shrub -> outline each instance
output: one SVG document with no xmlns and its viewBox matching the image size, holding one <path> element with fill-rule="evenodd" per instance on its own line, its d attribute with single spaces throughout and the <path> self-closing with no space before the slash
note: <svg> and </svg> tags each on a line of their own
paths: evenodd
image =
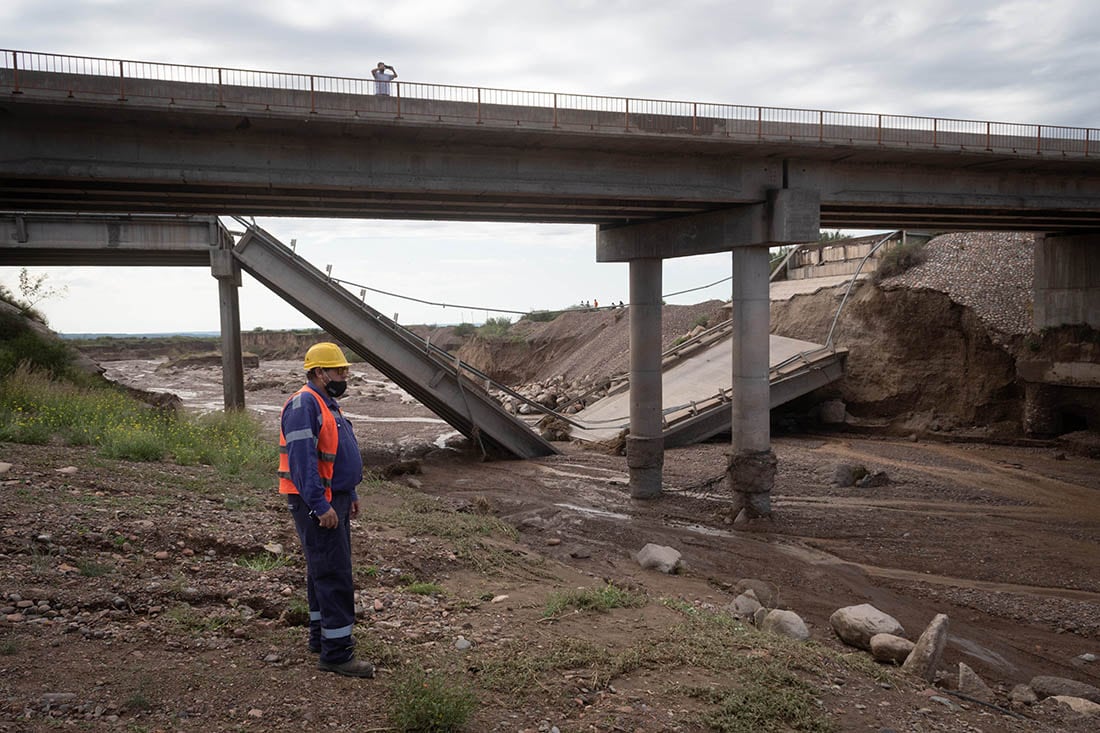
<svg viewBox="0 0 1100 733">
<path fill-rule="evenodd" d="M 473 335 L 476 331 L 476 327 L 471 323 L 463 322 L 454 327 L 453 332 L 455 336 L 462 337 L 467 337 Z"/>
<path fill-rule="evenodd" d="M 26 364 L 30 368 L 44 370 L 56 376 L 64 376 L 70 373 L 74 359 L 73 353 L 64 343 L 47 338 L 41 335 L 28 325 L 25 318 L 5 312 L 0 312 L 0 379 L 15 372 L 21 364 Z"/>
<path fill-rule="evenodd" d="M 557 311 L 533 311 L 528 313 L 523 316 L 524 319 L 534 322 L 549 322 L 554 320 L 564 312 L 559 310 Z"/>
<path fill-rule="evenodd" d="M 927 252 L 924 246 L 924 242 L 917 241 L 907 243 L 888 249 L 881 259 L 879 264 L 872 276 L 872 280 L 876 285 L 884 280 L 902 274 L 908 270 L 925 262 L 927 258 Z"/>
<path fill-rule="evenodd" d="M 498 339 L 506 336 L 512 324 L 510 319 L 506 317 L 499 317 L 495 318 L 490 318 L 476 331 L 479 337 L 487 339 Z"/>
<path fill-rule="evenodd" d="M 390 722 L 396 730 L 432 733 L 444 733 L 461 730 L 478 703 L 473 693 L 463 686 L 448 683 L 446 677 L 437 671 L 429 674 L 418 668 L 401 674 L 394 682 L 390 693 L 391 707 Z"/>
</svg>

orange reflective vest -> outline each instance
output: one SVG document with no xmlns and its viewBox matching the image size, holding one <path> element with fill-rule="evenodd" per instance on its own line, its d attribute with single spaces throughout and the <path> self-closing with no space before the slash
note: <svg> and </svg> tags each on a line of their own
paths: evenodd
<svg viewBox="0 0 1100 733">
<path fill-rule="evenodd" d="M 316 400 L 320 408 L 322 423 L 317 443 L 318 471 L 325 493 L 325 500 L 331 502 L 332 496 L 331 486 L 338 444 L 338 430 L 335 418 L 323 399 L 310 388 L 303 386 L 284 406 L 283 411 L 297 395 L 308 394 Z M 291 480 L 288 453 L 285 436 L 280 424 L 280 449 L 278 474 L 279 478 L 279 490 L 281 494 L 298 494 L 299 492 Z"/>
</svg>

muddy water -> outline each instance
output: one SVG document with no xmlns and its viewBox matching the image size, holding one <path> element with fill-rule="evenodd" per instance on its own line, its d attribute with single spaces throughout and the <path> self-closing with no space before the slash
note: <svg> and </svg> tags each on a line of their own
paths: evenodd
<svg viewBox="0 0 1100 733">
<path fill-rule="evenodd" d="M 374 443 L 395 446 L 403 451 L 441 444 L 457 434 L 447 423 L 433 414 L 386 377 L 366 364 L 353 364 L 350 371 L 348 392 L 340 401 L 345 413 L 355 426 L 361 445 Z M 152 359 L 136 359 L 101 362 L 108 378 L 124 385 L 149 391 L 177 394 L 186 409 L 202 414 L 222 410 L 224 405 L 221 366 L 174 367 L 164 357 Z M 283 404 L 303 383 L 301 363 L 296 360 L 260 361 L 259 367 L 245 370 L 246 408 L 258 416 L 263 424 L 274 434 Z"/>
</svg>

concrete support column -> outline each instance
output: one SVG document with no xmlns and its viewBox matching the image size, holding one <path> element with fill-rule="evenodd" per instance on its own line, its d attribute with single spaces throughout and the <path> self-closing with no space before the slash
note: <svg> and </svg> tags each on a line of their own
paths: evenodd
<svg viewBox="0 0 1100 733">
<path fill-rule="evenodd" d="M 211 250 L 212 275 L 218 280 L 221 339 L 221 350 L 223 374 L 223 401 L 226 410 L 239 410 L 245 407 L 244 392 L 243 359 L 240 328 L 239 299 L 238 289 L 241 284 L 241 274 L 240 269 L 230 250 L 224 249 Z"/>
<path fill-rule="evenodd" d="M 661 494 L 663 461 L 662 412 L 663 405 L 661 359 L 662 261 L 659 257 L 629 260 L 630 322 L 630 431 L 626 445 L 631 498 L 645 499 L 656 498 Z"/>
<path fill-rule="evenodd" d="M 749 517 L 767 516 L 771 512 L 770 493 L 774 483 L 776 460 L 770 446 L 770 411 L 769 344 L 770 318 L 769 249 L 766 245 L 733 248 L 733 289 L 732 312 L 733 325 L 732 414 L 732 450 L 728 471 L 730 484 L 743 515 Z"/>
</svg>

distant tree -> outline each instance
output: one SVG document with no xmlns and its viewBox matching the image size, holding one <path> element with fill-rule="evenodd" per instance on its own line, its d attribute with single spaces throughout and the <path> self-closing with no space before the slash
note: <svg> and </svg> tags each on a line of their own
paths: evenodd
<svg viewBox="0 0 1100 733">
<path fill-rule="evenodd" d="M 840 230 L 836 230 L 832 232 L 826 231 L 819 231 L 819 243 L 826 243 L 850 238 L 848 235 L 842 234 Z"/>
</svg>

